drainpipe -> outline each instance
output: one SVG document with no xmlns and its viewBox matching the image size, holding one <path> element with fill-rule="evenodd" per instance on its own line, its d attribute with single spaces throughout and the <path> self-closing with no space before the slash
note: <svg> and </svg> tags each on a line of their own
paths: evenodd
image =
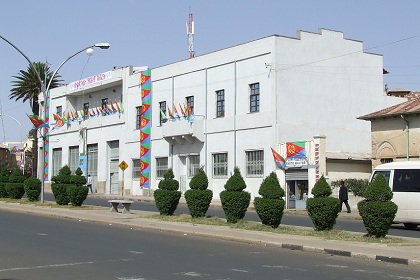
<svg viewBox="0 0 420 280">
<path fill-rule="evenodd" d="M 401 115 L 401 117 L 406 123 L 406 129 L 405 127 L 406 133 L 406 158 L 408 162 L 409 160 L 409 124 L 408 120 L 403 116 L 405 115 Z"/>
</svg>

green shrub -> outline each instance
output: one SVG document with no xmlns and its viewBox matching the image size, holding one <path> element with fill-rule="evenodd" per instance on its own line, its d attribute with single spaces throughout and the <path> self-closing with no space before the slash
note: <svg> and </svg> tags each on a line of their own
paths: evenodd
<svg viewBox="0 0 420 280">
<path fill-rule="evenodd" d="M 220 197 L 222 204 L 223 209 L 228 223 L 237 223 L 241 219 L 243 219 L 245 215 L 251 199 L 250 193 L 243 191 L 229 191 L 225 190 L 220 193 Z"/>
<path fill-rule="evenodd" d="M 206 174 L 202 168 L 200 168 L 197 173 L 191 180 L 189 184 L 190 189 L 185 192 L 185 197 L 190 214 L 194 218 L 200 217 L 204 217 L 210 205 L 211 201 L 213 197 L 213 192 L 207 189 L 208 187 L 208 178 Z"/>
<path fill-rule="evenodd" d="M 70 201 L 67 191 L 67 186 L 69 186 L 68 184 L 56 183 L 52 183 L 51 185 L 51 189 L 55 198 L 56 203 L 59 205 L 67 205 L 71 202 Z"/>
<path fill-rule="evenodd" d="M 26 178 L 23 174 L 21 170 L 17 169 L 15 169 L 12 173 L 9 178 L 9 183 L 22 183 L 24 182 Z"/>
<path fill-rule="evenodd" d="M 208 183 L 208 178 L 206 174 L 203 169 L 204 168 L 200 168 L 195 176 L 194 175 L 189 184 L 190 188 L 190 189 L 197 190 L 206 190 L 208 187 L 209 181 Z"/>
<path fill-rule="evenodd" d="M 5 188 L 5 184 L 4 182 L 0 182 L 0 198 L 7 198 L 7 193 Z"/>
<path fill-rule="evenodd" d="M 369 236 L 374 236 L 378 238 L 386 236 L 398 210 L 398 206 L 393 202 L 391 201 L 393 194 L 384 175 L 379 173 L 363 193 L 364 199 L 358 203 L 358 210 Z"/>
<path fill-rule="evenodd" d="M 354 196 L 358 196 L 362 198 L 364 190 L 367 188 L 369 181 L 368 179 L 353 179 L 349 178 L 351 179 L 344 179 L 331 182 L 331 186 L 334 188 L 339 188 L 340 186 L 340 182 L 343 181 L 349 192 L 352 192 Z"/>
<path fill-rule="evenodd" d="M 246 187 L 245 181 L 244 180 L 240 172 L 240 168 L 236 167 L 234 169 L 234 174 L 229 178 L 224 187 L 226 191 L 243 191 Z"/>
<path fill-rule="evenodd" d="M 220 193 L 221 204 L 225 214 L 228 223 L 236 223 L 244 217 L 250 202 L 251 197 L 249 192 L 242 191 L 247 187 L 238 167 L 234 167 L 234 174 L 229 178 L 224 186 L 225 190 Z"/>
<path fill-rule="evenodd" d="M 182 192 L 178 191 L 179 187 L 179 182 L 174 179 L 174 175 L 172 169 L 168 169 L 164 175 L 164 180 L 160 181 L 158 185 L 158 189 L 154 191 L 154 195 L 155 203 L 161 215 L 173 215 L 178 205 Z"/>
<path fill-rule="evenodd" d="M 338 217 L 339 207 L 340 204 L 338 198 L 328 197 L 321 197 L 319 198 L 308 198 L 306 204 L 307 211 L 313 223 L 316 230 L 332 230 L 336 222 L 336 218 Z"/>
<path fill-rule="evenodd" d="M 41 191 L 41 184 L 42 184 L 41 180 L 38 179 L 33 177 L 29 177 L 31 178 L 27 178 L 24 182 L 24 187 L 26 195 L 29 201 L 38 201 Z"/>
<path fill-rule="evenodd" d="M 87 198 L 88 194 L 88 189 L 90 189 L 86 186 L 82 186 L 70 185 L 67 188 L 67 194 L 70 201 L 73 206 L 82 206 L 83 203 L 86 198 Z"/>
<path fill-rule="evenodd" d="M 280 225 L 285 205 L 285 201 L 282 199 L 276 199 L 256 197 L 254 200 L 255 209 L 259 217 L 264 225 L 268 225 L 274 228 L 276 228 Z"/>
<path fill-rule="evenodd" d="M 11 174 L 11 170 L 10 169 L 6 164 L 4 167 L 3 165 L 0 171 L 0 182 L 6 183 L 9 182 L 9 178 Z"/>
<path fill-rule="evenodd" d="M 270 225 L 271 227 L 276 228 L 280 225 L 285 205 L 285 202 L 282 198 L 285 194 L 284 190 L 281 187 L 275 172 L 273 172 L 264 179 L 260 186 L 259 193 L 262 197 L 255 197 L 254 202 L 255 209 L 262 222 L 262 224 L 266 225 Z"/>
<path fill-rule="evenodd" d="M 59 184 L 69 184 L 71 181 L 71 172 L 70 168 L 66 165 L 59 170 L 59 171 L 58 175 L 52 177 L 51 180 L 53 182 Z"/>
<path fill-rule="evenodd" d="M 165 215 L 169 216 L 173 214 L 178 206 L 181 195 L 181 191 L 167 190 L 158 189 L 154 191 L 154 197 L 157 208 L 159 210 L 160 214 L 161 215 Z"/>
<path fill-rule="evenodd" d="M 5 183 L 5 188 L 7 195 L 7 197 L 14 199 L 21 199 L 25 193 L 24 186 L 24 184 L 22 183 Z"/>
<path fill-rule="evenodd" d="M 191 215 L 193 218 L 204 217 L 209 208 L 211 201 L 213 197 L 213 193 L 211 190 L 205 189 L 207 190 L 202 190 L 190 189 L 185 192 L 185 197 L 189 211 Z"/>
<path fill-rule="evenodd" d="M 340 203 L 337 198 L 330 197 L 332 191 L 324 176 L 323 175 L 315 185 L 311 193 L 315 196 L 312 198 L 308 198 L 306 203 L 306 207 L 308 214 L 312 221 L 316 230 L 331 230 L 335 226 L 336 220 L 338 216 Z"/>
</svg>

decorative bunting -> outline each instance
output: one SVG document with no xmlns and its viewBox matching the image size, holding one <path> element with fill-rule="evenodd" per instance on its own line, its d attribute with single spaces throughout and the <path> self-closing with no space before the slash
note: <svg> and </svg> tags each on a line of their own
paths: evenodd
<svg viewBox="0 0 420 280">
<path fill-rule="evenodd" d="M 142 72 L 140 80 L 141 88 L 141 94 L 142 104 L 140 126 L 140 188 L 150 188 L 150 161 L 151 157 L 150 148 L 150 140 L 151 118 L 151 69 Z M 122 103 L 121 105 L 121 110 L 123 111 Z M 165 117 L 164 113 L 161 111 Z"/>
</svg>

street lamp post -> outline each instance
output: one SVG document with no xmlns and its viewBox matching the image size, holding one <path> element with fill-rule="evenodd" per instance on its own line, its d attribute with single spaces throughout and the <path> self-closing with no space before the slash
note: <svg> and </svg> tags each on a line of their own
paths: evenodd
<svg viewBox="0 0 420 280">
<path fill-rule="evenodd" d="M 39 81 L 41 85 L 41 89 L 43 96 L 43 105 L 41 106 L 42 114 L 42 119 L 45 120 L 46 115 L 45 104 L 51 84 L 52 80 L 53 80 L 57 73 L 66 62 L 75 56 L 82 52 L 87 51 L 88 55 L 92 55 L 93 51 L 93 48 L 108 49 L 111 45 L 108 43 L 98 43 L 84 48 L 78 51 L 70 56 L 61 63 L 53 73 L 49 81 L 47 86 L 40 77 L 40 75 L 36 69 L 33 62 L 17 47 L 7 39 L 0 35 L 0 39 L 2 39 L 14 48 L 21 54 L 22 54 L 29 63 L 33 69 L 36 74 Z M 42 140 L 42 144 L 43 152 L 41 157 L 42 161 L 41 184 L 41 203 L 44 203 L 44 180 L 45 148 L 45 142 L 46 136 L 43 127 L 41 133 Z"/>
</svg>

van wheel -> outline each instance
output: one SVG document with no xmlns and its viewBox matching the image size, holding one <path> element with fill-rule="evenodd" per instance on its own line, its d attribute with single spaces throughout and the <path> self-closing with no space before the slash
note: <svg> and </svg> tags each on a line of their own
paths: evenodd
<svg viewBox="0 0 420 280">
<path fill-rule="evenodd" d="M 410 223 L 403 223 L 406 229 L 413 230 L 418 226 L 418 224 Z"/>
</svg>

